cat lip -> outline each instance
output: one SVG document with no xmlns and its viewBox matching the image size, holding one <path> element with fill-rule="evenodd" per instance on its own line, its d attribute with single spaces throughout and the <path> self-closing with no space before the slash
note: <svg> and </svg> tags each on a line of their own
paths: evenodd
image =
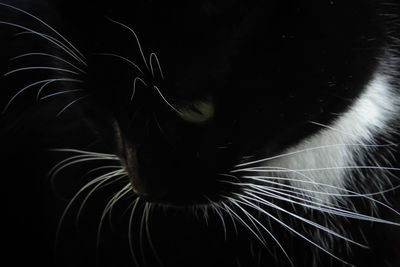
<svg viewBox="0 0 400 267">
<path fill-rule="evenodd" d="M 205 198 L 200 197 L 200 195 L 185 196 L 179 195 L 172 195 L 174 196 L 169 195 L 161 198 L 155 197 L 150 196 L 152 195 L 147 195 L 140 198 L 144 200 L 144 201 L 159 205 L 168 208 L 183 208 L 192 206 L 210 204 L 210 201 L 209 201 Z"/>
<path fill-rule="evenodd" d="M 228 189 L 226 188 L 223 189 L 216 186 L 204 186 L 202 187 L 198 186 L 194 186 L 189 188 L 182 187 L 175 189 L 167 191 L 168 190 L 162 191 L 161 189 L 157 191 L 149 192 L 142 192 L 134 189 L 138 196 L 140 198 L 147 202 L 159 205 L 163 207 L 170 208 L 180 208 L 191 207 L 201 205 L 209 205 L 216 202 L 222 200 L 223 191 L 227 195 L 237 191 L 237 188 L 232 187 Z M 216 182 L 215 185 L 219 185 Z M 211 188 L 214 190 L 209 190 Z"/>
</svg>

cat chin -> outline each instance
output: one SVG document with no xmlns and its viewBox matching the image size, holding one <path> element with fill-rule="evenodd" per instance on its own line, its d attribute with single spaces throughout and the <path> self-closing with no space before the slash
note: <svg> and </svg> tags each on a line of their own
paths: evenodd
<svg viewBox="0 0 400 267">
<path fill-rule="evenodd" d="M 379 148 L 393 149 L 395 144 L 388 142 L 382 143 L 376 140 L 383 135 L 385 140 L 390 140 L 390 134 L 396 132 L 392 125 L 398 113 L 400 104 L 391 84 L 391 77 L 378 71 L 368 84 L 363 92 L 346 111 L 342 114 L 330 125 L 326 125 L 315 122 L 310 122 L 322 128 L 318 132 L 285 151 L 274 159 L 263 165 L 268 168 L 278 169 L 274 175 L 285 178 L 293 188 L 297 188 L 314 200 L 327 204 L 332 204 L 343 200 L 342 195 L 349 193 L 348 188 L 353 188 L 357 192 L 364 191 L 368 193 L 381 190 L 387 186 L 388 179 L 386 173 L 389 169 L 382 166 L 377 166 L 373 163 L 383 159 L 369 158 L 370 152 Z M 362 185 L 358 184 L 354 174 L 365 169 L 378 169 L 382 170 L 381 176 L 375 177 Z"/>
</svg>

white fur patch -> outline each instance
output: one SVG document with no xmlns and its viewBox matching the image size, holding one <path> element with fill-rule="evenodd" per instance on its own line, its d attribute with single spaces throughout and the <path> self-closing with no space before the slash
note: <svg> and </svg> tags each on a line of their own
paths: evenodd
<svg viewBox="0 0 400 267">
<path fill-rule="evenodd" d="M 281 177 L 288 178 L 289 184 L 294 187 L 300 188 L 302 193 L 305 193 L 315 201 L 320 201 L 324 203 L 331 203 L 336 200 L 340 200 L 340 196 L 348 194 L 344 189 L 345 185 L 352 182 L 349 172 L 355 166 L 355 159 L 362 157 L 360 150 L 364 151 L 371 145 L 376 145 L 374 137 L 381 132 L 390 132 L 390 122 L 397 112 L 397 104 L 386 76 L 382 75 L 376 75 L 355 102 L 352 107 L 329 126 L 315 123 L 321 127 L 320 131 L 284 152 L 284 156 L 275 158 L 263 165 L 269 168 L 277 167 L 282 168 L 282 172 L 278 171 L 275 175 Z M 370 181 L 376 183 L 380 181 Z"/>
</svg>

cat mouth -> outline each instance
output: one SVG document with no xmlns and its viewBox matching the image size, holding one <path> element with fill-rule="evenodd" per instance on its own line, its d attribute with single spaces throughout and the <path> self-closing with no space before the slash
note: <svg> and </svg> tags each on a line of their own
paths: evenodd
<svg viewBox="0 0 400 267">
<path fill-rule="evenodd" d="M 238 190 L 234 187 L 228 187 L 226 183 L 220 183 L 221 174 L 204 171 L 179 172 L 173 173 L 166 171 L 161 175 L 157 172 L 156 174 L 152 173 L 140 173 L 140 168 L 135 168 L 129 163 L 126 167 L 132 190 L 137 196 L 145 201 L 167 207 L 172 207 L 179 208 L 200 205 L 208 205 L 217 202 L 225 196 L 229 195 Z"/>
<path fill-rule="evenodd" d="M 130 181 L 133 191 L 137 196 L 145 201 L 167 207 L 173 207 L 177 208 L 188 207 L 198 205 L 208 205 L 219 201 L 225 195 L 229 195 L 236 190 L 233 188 L 227 188 L 226 183 L 224 186 L 216 180 L 203 183 L 194 183 L 172 184 L 168 186 L 162 185 L 151 186 L 151 189 L 147 184 L 147 187 L 139 187 L 137 181 L 140 179 L 130 177 Z"/>
<path fill-rule="evenodd" d="M 133 192 L 140 198 L 148 202 L 158 204 L 169 207 L 184 207 L 196 205 L 205 205 L 213 203 L 237 190 L 233 185 L 231 189 L 227 183 L 222 183 L 221 179 L 225 180 L 228 179 L 223 173 L 229 173 L 229 167 L 222 167 L 219 165 L 212 166 L 188 156 L 184 157 L 175 157 L 163 155 L 159 158 L 153 158 L 154 154 L 148 155 L 141 154 L 133 147 L 125 146 L 126 152 L 123 156 L 119 157 L 123 167 L 127 174 Z M 229 179 L 234 179 L 230 176 Z"/>
</svg>

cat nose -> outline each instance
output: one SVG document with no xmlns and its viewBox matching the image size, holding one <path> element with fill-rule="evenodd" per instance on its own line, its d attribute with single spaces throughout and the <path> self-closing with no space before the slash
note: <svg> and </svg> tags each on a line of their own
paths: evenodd
<svg viewBox="0 0 400 267">
<path fill-rule="evenodd" d="M 136 151 L 130 148 L 126 153 L 125 167 L 126 167 L 132 188 L 133 191 L 140 197 L 147 199 L 152 199 L 163 198 L 167 194 L 167 190 L 160 185 L 155 186 L 150 184 L 148 178 L 146 181 L 146 176 L 142 173 L 139 172 L 139 167 L 137 155 Z"/>
</svg>

